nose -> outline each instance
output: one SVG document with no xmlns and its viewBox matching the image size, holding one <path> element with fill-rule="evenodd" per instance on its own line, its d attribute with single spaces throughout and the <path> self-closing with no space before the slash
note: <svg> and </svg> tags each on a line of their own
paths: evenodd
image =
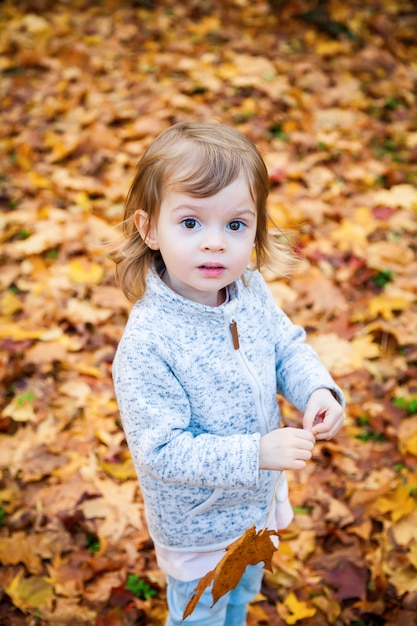
<svg viewBox="0 0 417 626">
<path fill-rule="evenodd" d="M 201 249 L 204 251 L 224 251 L 226 247 L 225 239 L 223 234 L 217 230 L 210 230 L 205 232 L 201 244 Z"/>
</svg>

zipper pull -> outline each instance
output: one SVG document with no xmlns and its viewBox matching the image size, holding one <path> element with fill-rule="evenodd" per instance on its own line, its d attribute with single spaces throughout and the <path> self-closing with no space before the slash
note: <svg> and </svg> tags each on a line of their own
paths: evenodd
<svg viewBox="0 0 417 626">
<path fill-rule="evenodd" d="M 239 350 L 240 347 L 239 340 L 237 325 L 236 321 L 233 319 L 230 323 L 230 329 L 232 337 L 233 345 L 233 346 L 235 350 Z"/>
</svg>

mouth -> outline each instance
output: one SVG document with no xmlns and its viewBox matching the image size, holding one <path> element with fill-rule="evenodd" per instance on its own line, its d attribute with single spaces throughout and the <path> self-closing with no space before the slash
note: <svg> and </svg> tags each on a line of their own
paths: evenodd
<svg viewBox="0 0 417 626">
<path fill-rule="evenodd" d="M 224 265 L 213 263 L 205 263 L 198 267 L 199 271 L 205 276 L 211 278 L 215 278 L 219 277 L 224 273 L 225 269 Z"/>
</svg>

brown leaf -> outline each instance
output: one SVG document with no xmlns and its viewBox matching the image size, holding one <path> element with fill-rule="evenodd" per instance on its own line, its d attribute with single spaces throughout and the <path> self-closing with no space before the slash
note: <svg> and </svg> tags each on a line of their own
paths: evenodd
<svg viewBox="0 0 417 626">
<path fill-rule="evenodd" d="M 267 569 L 272 570 L 271 559 L 276 548 L 270 538 L 272 535 L 279 536 L 277 531 L 263 529 L 257 533 L 254 525 L 239 538 L 226 548 L 226 553 L 218 564 L 215 569 L 207 573 L 199 582 L 184 611 L 183 619 L 191 615 L 205 589 L 214 581 L 212 590 L 213 606 L 224 595 L 236 587 L 248 565 L 255 565 L 263 561 Z"/>
</svg>

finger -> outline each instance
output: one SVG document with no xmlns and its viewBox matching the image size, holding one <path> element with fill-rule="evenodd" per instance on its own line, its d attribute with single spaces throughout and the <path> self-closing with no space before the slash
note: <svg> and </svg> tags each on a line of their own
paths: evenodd
<svg viewBox="0 0 417 626">
<path fill-rule="evenodd" d="M 289 465 L 289 469 L 294 470 L 300 470 L 305 468 L 307 464 L 306 461 L 302 460 L 295 460 L 290 464 Z"/>
<path fill-rule="evenodd" d="M 307 409 L 303 419 L 303 427 L 307 430 L 312 431 L 317 424 L 321 423 L 325 420 L 328 409 L 319 407 L 315 406 L 317 407 L 311 409 L 311 410 Z"/>
<path fill-rule="evenodd" d="M 309 450 L 305 449 L 303 450 L 298 450 L 297 452 L 297 456 L 296 460 L 300 460 L 307 461 L 311 459 L 312 455 L 312 450 Z"/>
<path fill-rule="evenodd" d="M 316 411 L 308 408 L 304 414 L 303 419 L 303 428 L 308 431 L 311 431 L 312 428 L 316 417 Z"/>
<path fill-rule="evenodd" d="M 297 450 L 303 450 L 312 451 L 314 447 L 315 442 L 315 438 L 314 438 L 310 440 L 299 440 L 295 446 Z"/>
<path fill-rule="evenodd" d="M 297 430 L 295 436 L 300 440 L 313 443 L 314 445 L 315 439 L 314 435 L 311 430 L 298 429 Z"/>
<path fill-rule="evenodd" d="M 333 437 L 340 430 L 343 425 L 345 417 L 343 412 L 331 425 L 326 421 L 320 424 L 317 424 L 313 429 L 313 433 L 317 439 L 329 439 Z"/>
<path fill-rule="evenodd" d="M 312 457 L 312 451 L 310 450 L 297 450 L 295 458 L 294 458 L 290 464 L 291 465 L 291 469 L 300 469 L 304 468 L 307 464 L 307 463 Z"/>
</svg>

